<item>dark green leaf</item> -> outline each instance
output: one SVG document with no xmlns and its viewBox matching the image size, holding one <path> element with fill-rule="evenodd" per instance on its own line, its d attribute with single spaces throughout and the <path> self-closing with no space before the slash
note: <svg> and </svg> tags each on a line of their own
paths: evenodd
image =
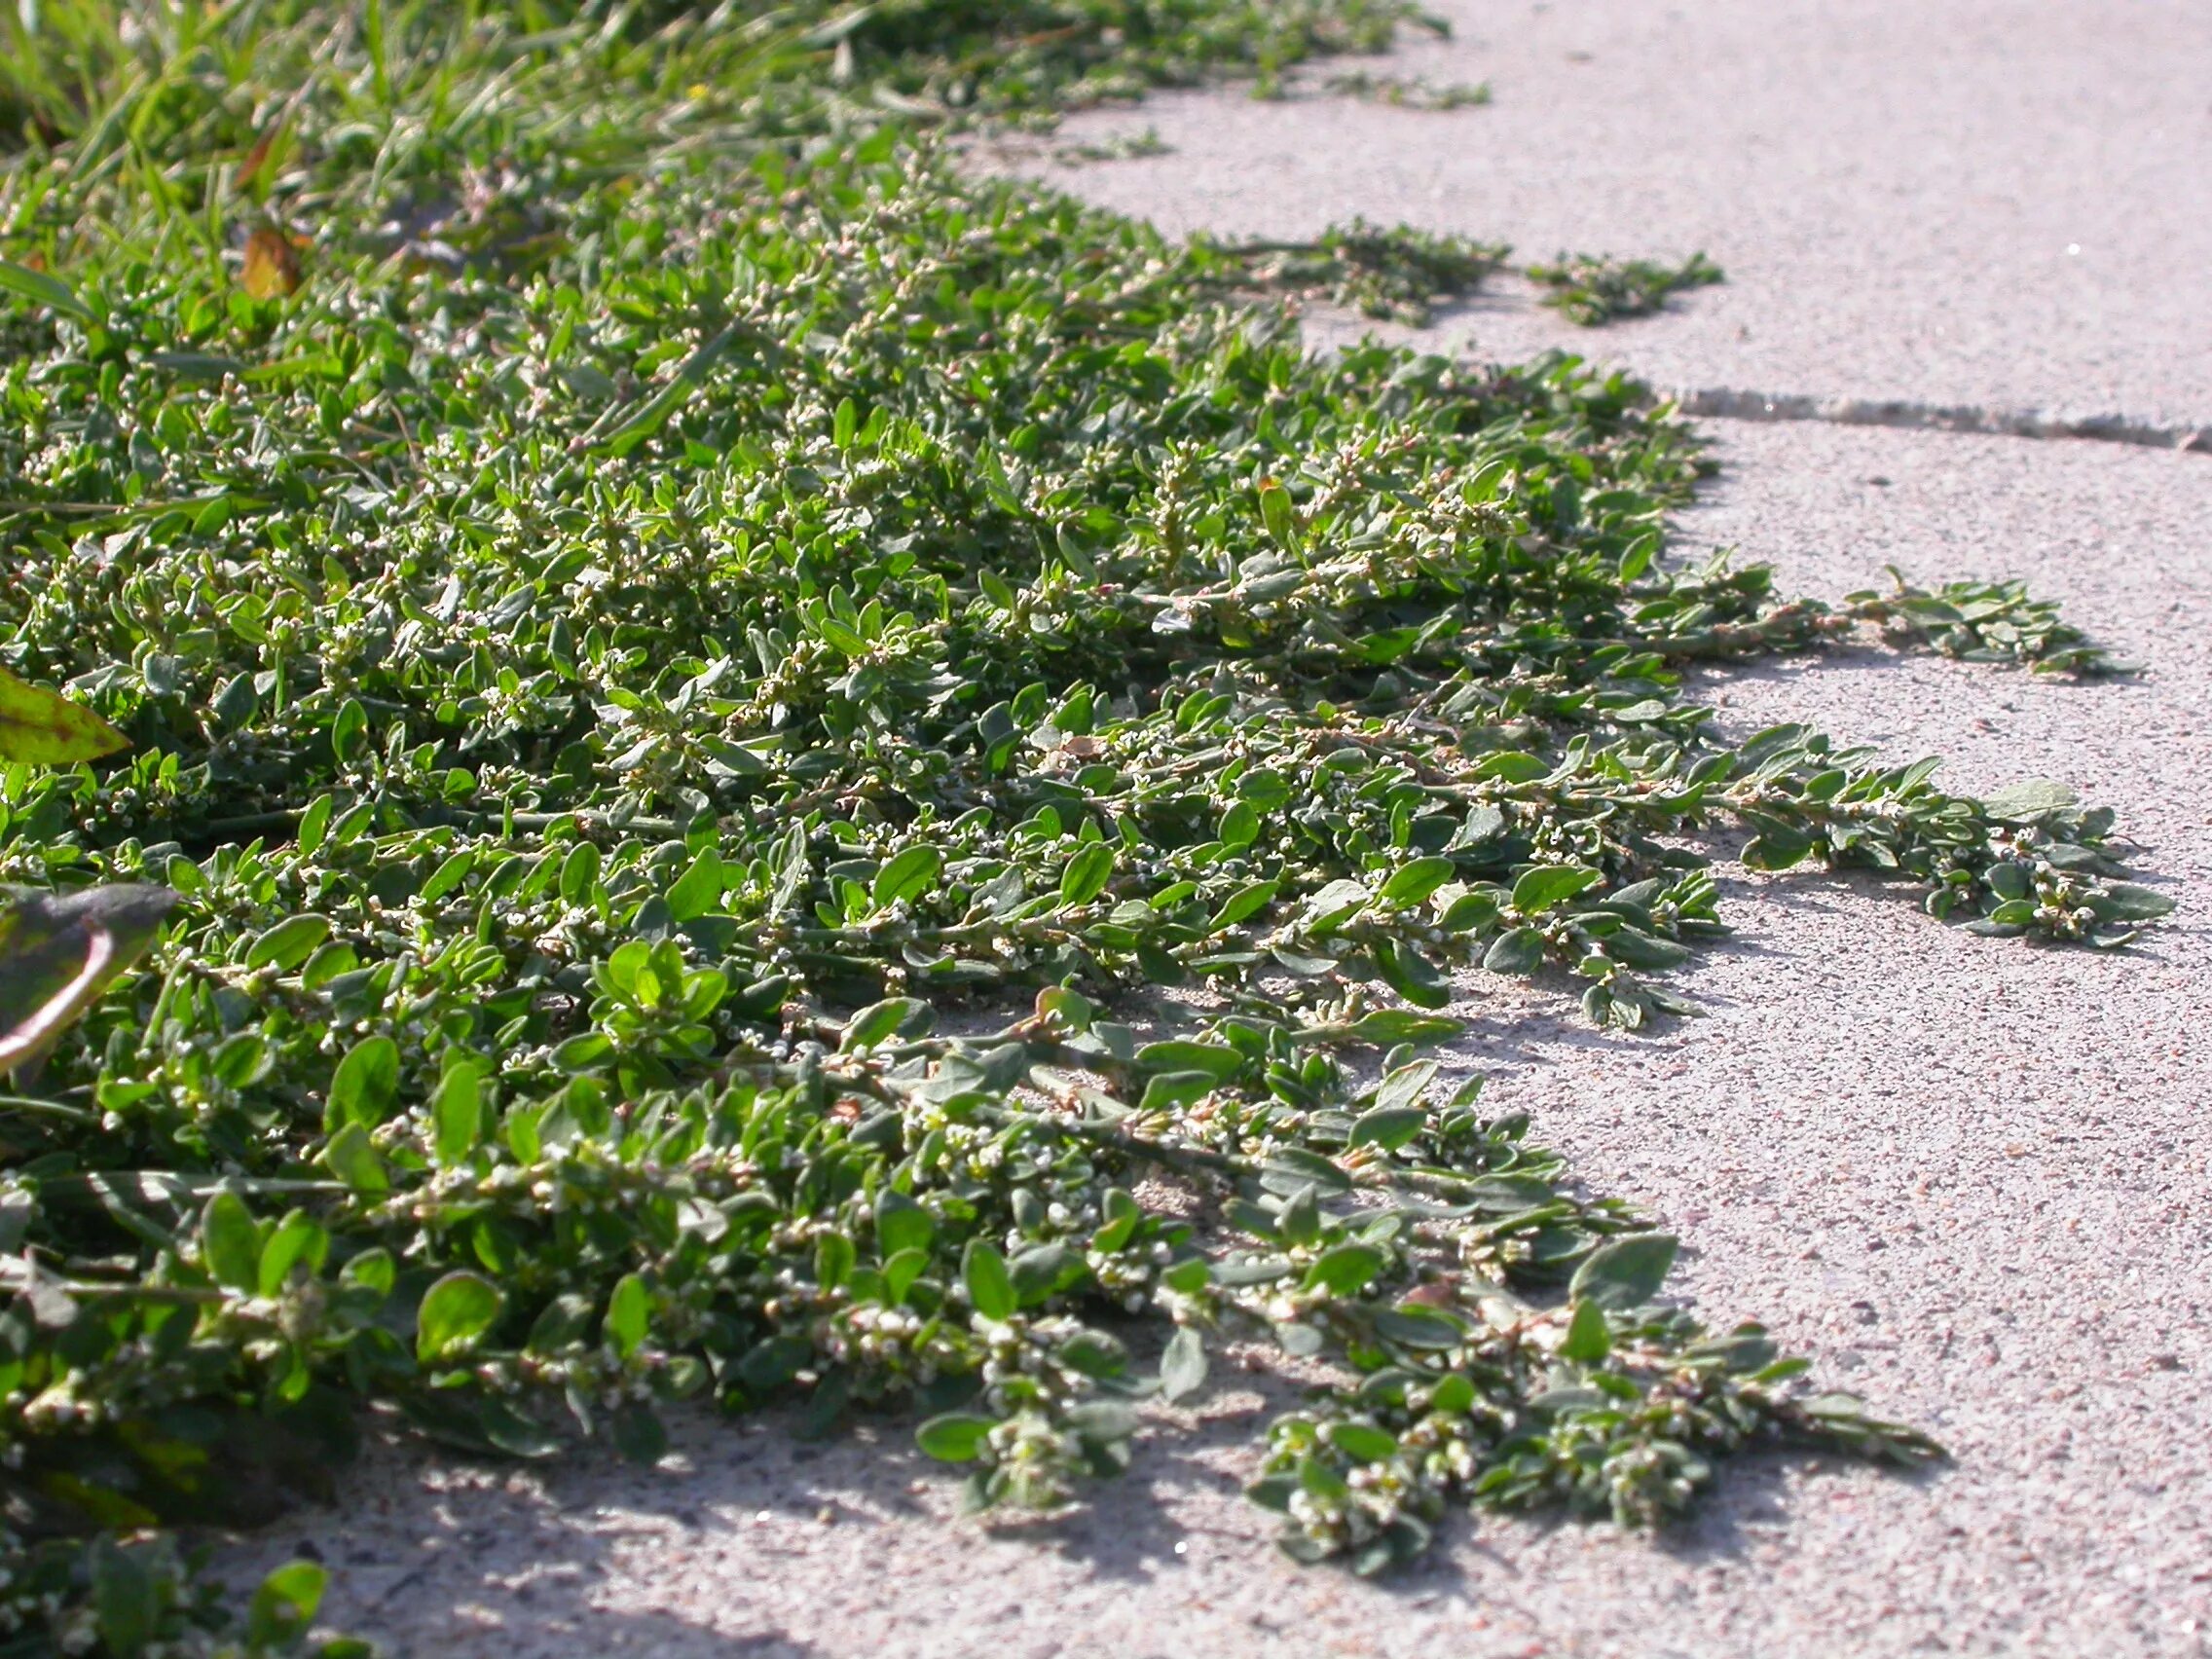
<svg viewBox="0 0 2212 1659">
<path fill-rule="evenodd" d="M 209 1273 L 223 1286 L 249 1294 L 257 1294 L 262 1244 L 259 1231 L 249 1208 L 239 1195 L 228 1191 L 216 1193 L 207 1202 L 201 1221 L 202 1253 Z"/>
<path fill-rule="evenodd" d="M 300 966 L 330 937 L 331 927 L 327 918 L 316 915 L 301 915 L 292 917 L 260 935 L 246 952 L 245 965 L 248 969 L 275 968 L 281 972 L 287 972 Z"/>
<path fill-rule="evenodd" d="M 1116 861 L 1113 849 L 1101 841 L 1085 845 L 1070 861 L 1063 871 L 1059 895 L 1063 906 L 1075 906 L 1088 903 L 1103 893 L 1112 877 Z"/>
<path fill-rule="evenodd" d="M 995 1247 L 981 1240 L 973 1240 L 967 1247 L 964 1257 L 963 1277 L 970 1299 L 977 1313 L 988 1318 L 1004 1320 L 1017 1310 L 1019 1302 L 1004 1257 Z"/>
<path fill-rule="evenodd" d="M 1649 1303 L 1657 1294 L 1675 1259 L 1678 1241 L 1664 1234 L 1643 1234 L 1611 1238 L 1594 1248 L 1577 1269 L 1572 1280 L 1571 1293 L 1608 1310 L 1630 1310 Z"/>
<path fill-rule="evenodd" d="M 385 1121 L 396 1099 L 399 1072 L 399 1050 L 390 1037 L 372 1036 L 355 1045 L 338 1064 L 329 1091 L 324 1123 L 333 1128 L 351 1123 L 373 1130 Z"/>
<path fill-rule="evenodd" d="M 909 1249 L 926 1250 L 935 1235 L 935 1223 L 929 1213 L 905 1194 L 888 1188 L 879 1196 L 875 1208 L 875 1220 L 878 1254 L 882 1259 Z"/>
<path fill-rule="evenodd" d="M 89 1552 L 92 1574 L 92 1607 L 99 1638 L 115 1659 L 139 1659 L 158 1633 L 161 1611 L 161 1591 L 146 1561 L 144 1546 L 126 1547 L 109 1535 L 94 1539 Z"/>
<path fill-rule="evenodd" d="M 1493 972 L 1520 975 L 1530 975 L 1543 965 L 1546 941 L 1540 931 L 1530 926 L 1509 930 L 1493 941 L 1485 955 L 1483 966 Z"/>
<path fill-rule="evenodd" d="M 1396 870 L 1383 885 L 1379 896 L 1383 902 L 1405 908 L 1422 903 L 1454 876 L 1453 861 L 1440 857 L 1425 857 L 1415 860 Z"/>
<path fill-rule="evenodd" d="M 612 1413 L 608 1420 L 610 1438 L 618 1453 L 629 1461 L 645 1466 L 655 1464 L 666 1455 L 669 1443 L 666 1428 L 659 1415 L 647 1405 L 633 1402 L 624 1405 Z"/>
<path fill-rule="evenodd" d="M 1517 879 L 1512 890 L 1512 904 L 1525 915 L 1533 915 L 1552 908 L 1589 888 L 1601 878 L 1600 871 L 1576 866 L 1538 866 L 1527 871 Z"/>
<path fill-rule="evenodd" d="M 1610 1351 L 1611 1338 L 1604 1308 L 1596 1300 L 1580 1300 L 1574 1303 L 1567 1335 L 1559 1350 L 1563 1358 L 1586 1364 L 1601 1363 Z"/>
<path fill-rule="evenodd" d="M 937 882 L 942 866 L 942 856 L 937 847 L 924 843 L 907 847 L 886 863 L 876 875 L 870 897 L 876 908 L 881 909 L 919 897 Z"/>
<path fill-rule="evenodd" d="M 1195 1329 L 1184 1325 L 1178 1328 L 1168 1342 L 1161 1362 L 1160 1373 L 1162 1396 L 1169 1402 L 1176 1402 L 1194 1394 L 1204 1385 L 1208 1371 L 1208 1361 L 1202 1340 Z"/>
</svg>

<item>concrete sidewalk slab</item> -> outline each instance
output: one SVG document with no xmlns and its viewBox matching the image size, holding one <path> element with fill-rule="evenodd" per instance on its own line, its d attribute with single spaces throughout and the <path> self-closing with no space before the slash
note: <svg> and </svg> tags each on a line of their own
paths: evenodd
<svg viewBox="0 0 2212 1659">
<path fill-rule="evenodd" d="M 1485 4 L 1438 4 L 1455 28 L 1449 42 L 1414 36 L 1378 73 L 1493 86 L 1491 106 L 1431 112 L 1323 96 L 1261 102 L 1234 90 L 1169 96 L 1072 121 L 1065 142 L 1156 129 L 1168 154 L 1086 166 L 1009 164 L 1169 230 L 1277 238 L 1305 236 L 1355 215 L 1509 240 L 1531 262 L 1567 251 L 1677 258 L 1704 248 L 1727 271 L 1728 284 L 1679 298 L 1666 316 L 1594 333 L 1563 321 L 1508 278 L 1448 320 L 1482 355 L 1515 360 L 1555 344 L 1623 361 L 1662 386 L 1995 406 L 2212 425 L 2212 20 L 2194 0 L 1728 0 Z"/>
<path fill-rule="evenodd" d="M 1643 1040 L 1600 1035 L 1567 1017 L 1567 1002 L 1481 983 L 1460 1063 L 1492 1074 L 1494 1103 L 1524 1108 L 1594 1188 L 1633 1198 L 1686 1241 L 1682 1287 L 1710 1322 L 1762 1316 L 1818 1375 L 1947 1440 L 1958 1462 L 1920 1480 L 1782 1456 L 1732 1462 L 1696 1521 L 1665 1537 L 1479 1517 L 1456 1519 L 1435 1561 L 1388 1586 L 1289 1566 L 1269 1545 L 1271 1519 L 1242 1500 L 1262 1401 L 1235 1390 L 1205 1401 L 1193 1436 L 1161 1435 L 1078 1523 L 991 1533 L 953 1517 L 954 1488 L 894 1422 L 824 1447 L 794 1446 L 783 1425 L 682 1423 L 682 1468 L 644 1474 L 587 1456 L 538 1476 L 377 1457 L 341 1512 L 309 1512 L 253 1546 L 251 1566 L 280 1561 L 304 1537 L 337 1567 L 329 1615 L 408 1654 L 569 1659 L 587 1654 L 726 1655 L 2192 1655 L 2212 1650 L 2212 1078 L 2202 1020 L 2212 1002 L 2212 466 L 2202 459 L 2092 445 L 1715 424 L 1725 471 L 1679 526 L 1682 552 L 1732 542 L 1778 560 L 1788 585 L 1831 595 L 1870 583 L 1892 560 L 1925 576 L 2022 572 L 2152 669 L 2140 682 L 2077 685 L 1970 666 L 1864 652 L 1714 680 L 1729 720 L 1808 719 L 1907 756 L 1943 752 L 1961 788 L 2049 775 L 2118 807 L 2183 906 L 2150 941 L 2114 956 L 1947 932 L 1872 884 L 1784 877 L 1731 912 L 1743 932 L 1688 977 L 1711 1014 Z"/>
</svg>

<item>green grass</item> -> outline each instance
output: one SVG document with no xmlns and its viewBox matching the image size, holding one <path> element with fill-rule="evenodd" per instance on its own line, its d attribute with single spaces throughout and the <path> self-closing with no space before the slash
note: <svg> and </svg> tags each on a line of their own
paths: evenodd
<svg viewBox="0 0 2212 1659">
<path fill-rule="evenodd" d="M 1201 1388 L 1212 1344 L 1254 1335 L 1330 1363 L 1336 1382 L 1269 1429 L 1254 1474 L 1294 1553 L 1379 1570 L 1419 1551 L 1449 1503 L 1667 1517 L 1746 1442 L 1791 1440 L 1913 1460 L 1933 1448 L 1839 1398 L 1806 1398 L 1756 1326 L 1712 1335 L 1661 1292 L 1675 1243 L 1576 1184 L 1510 1108 L 1446 1069 L 1459 970 L 1536 977 L 1621 1028 L 1688 1009 L 1667 976 L 1722 929 L 1698 836 L 1746 826 L 1752 864 L 1870 866 L 1973 926 L 2116 943 L 2161 902 L 2112 877 L 2104 815 L 2046 790 L 1981 802 L 1798 727 L 1728 745 L 1681 686 L 1682 667 L 1812 647 L 1862 625 L 1957 654 L 2087 671 L 2095 647 L 2011 586 L 1780 602 L 1763 568 L 1670 567 L 1662 523 L 1700 473 L 1693 436 L 1630 384 L 1559 361 L 1495 372 L 1375 346 L 1307 360 L 1271 286 L 1409 309 L 1483 276 L 1494 249 L 1359 226 L 1289 251 L 1187 245 L 1034 191 L 959 179 L 928 141 L 945 109 L 1017 113 L 1382 40 L 1399 7 L 1201 4 L 1006 8 L 345 7 L 244 1 L 216 9 L 46 7 L 36 38 L 9 37 L 0 99 L 19 139 L 0 176 L 0 663 L 113 721 L 132 750 L 96 766 L 0 767 L 0 879 L 47 895 L 143 883 L 175 896 L 152 948 L 0 1102 L 0 1215 L 16 1302 L 0 1318 L 5 1652 L 284 1650 L 313 1615 L 320 1570 L 287 1567 L 233 1629 L 176 1542 L 334 1486 L 366 1420 L 498 1456 L 555 1456 L 586 1431 L 651 1461 L 672 1402 L 910 1415 L 980 1504 L 1060 1505 L 1126 1460 L 1144 1398 Z M 98 910 L 18 900 L 0 933 L 0 1036 L 45 999 Z M 252 232 L 296 240 L 297 281 L 245 276 Z M 1197 1228 L 1130 1196 L 1163 1170 L 1205 1200 Z"/>
</svg>

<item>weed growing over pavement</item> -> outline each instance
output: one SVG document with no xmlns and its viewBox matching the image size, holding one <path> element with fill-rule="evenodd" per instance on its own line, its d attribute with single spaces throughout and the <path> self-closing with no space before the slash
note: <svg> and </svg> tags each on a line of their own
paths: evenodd
<svg viewBox="0 0 2212 1659">
<path fill-rule="evenodd" d="M 1396 107 L 1432 111 L 1447 111 L 1486 105 L 1493 100 L 1488 83 L 1432 83 L 1424 78 L 1379 75 L 1366 70 L 1332 75 L 1322 83 L 1325 92 Z"/>
<path fill-rule="evenodd" d="M 1511 250 L 1505 245 L 1399 226 L 1386 229 L 1356 219 L 1346 225 L 1330 227 L 1311 242 L 1251 241 L 1209 244 L 1224 262 L 1224 276 L 1233 275 L 1246 286 L 1311 299 L 1323 298 L 1371 317 L 1419 326 L 1429 322 L 1434 304 L 1472 293 L 1501 265 Z"/>
<path fill-rule="evenodd" d="M 1077 166 L 1098 163 L 1149 158 L 1173 154 L 1172 149 L 1152 127 L 1140 132 L 1118 134 L 1099 140 L 1059 145 L 1051 150 L 1051 159 L 1062 166 Z"/>
<path fill-rule="evenodd" d="M 1650 314 L 1662 310 L 1669 296 L 1680 290 L 1723 281 L 1723 273 L 1700 251 L 1677 267 L 1646 260 L 1620 260 L 1610 256 L 1562 255 L 1553 265 L 1529 267 L 1529 278 L 1547 290 L 1542 303 L 1560 311 L 1578 325 L 1591 326 Z"/>
<path fill-rule="evenodd" d="M 1493 372 L 1372 344 L 1311 361 L 1240 255 L 952 170 L 873 110 L 880 94 L 1008 108 L 1254 55 L 1297 17 L 1307 50 L 1382 28 L 1395 6 L 1119 8 L 1115 46 L 947 48 L 1010 9 L 918 4 L 837 15 L 483 4 L 403 10 L 296 3 L 245 9 L 50 7 L 36 53 L 11 51 L 7 95 L 26 136 L 0 177 L 0 1267 L 13 1300 L 0 1317 L 0 1618 L 15 1651 L 149 1655 L 296 1647 L 323 1584 L 304 1562 L 272 1577 L 233 1637 L 169 1528 L 266 1519 L 293 1490 L 328 1490 L 368 1418 L 480 1453 L 547 1457 L 587 1432 L 650 1462 L 671 1402 L 804 1402 L 813 1423 L 918 1407 L 924 1449 L 970 1470 L 973 1502 L 1055 1507 L 1126 1461 L 1146 1397 L 1190 1397 L 1223 1339 L 1266 1339 L 1334 1377 L 1270 1431 L 1256 1496 L 1283 1510 L 1288 1547 L 1374 1571 L 1418 1552 L 1448 1503 L 1668 1516 L 1740 1445 L 1780 1438 L 1912 1461 L 1932 1447 L 1839 1397 L 1808 1397 L 1756 1326 L 1711 1335 L 1662 1294 L 1675 1243 L 1572 1180 L 1440 1050 L 1492 977 L 1575 989 L 1590 1019 L 1626 1028 L 1688 1007 L 1667 976 L 1722 930 L 1712 872 L 1684 839 L 1748 826 L 1748 863 L 1873 867 L 1979 926 L 2114 943 L 2162 902 L 2113 877 L 2107 817 L 2045 786 L 1981 802 L 1799 727 L 1725 742 L 1681 685 L 1681 667 L 1809 647 L 1865 624 L 1964 654 L 2092 670 L 2092 648 L 2011 587 L 1783 603 L 1763 567 L 1666 565 L 1661 522 L 1698 475 L 1695 441 L 1632 384 L 1557 363 Z M 1391 305 L 1436 275 L 1428 242 L 1357 231 L 1333 245 Z M 1167 1337 L 1158 1371 L 1130 1357 L 1131 1330 Z"/>
</svg>

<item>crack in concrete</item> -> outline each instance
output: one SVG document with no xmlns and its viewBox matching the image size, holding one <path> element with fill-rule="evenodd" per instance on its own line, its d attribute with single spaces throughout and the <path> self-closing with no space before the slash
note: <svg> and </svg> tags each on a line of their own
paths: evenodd
<svg viewBox="0 0 2212 1659">
<path fill-rule="evenodd" d="M 1825 398 L 1722 387 L 1677 388 L 1663 393 L 1687 414 L 1712 418 L 1766 422 L 1811 421 L 1832 424 L 2032 438 L 2098 441 L 2212 455 L 2212 426 L 2164 424 L 2114 415 L 2069 417 L 1962 405 L 1936 405 L 1904 400 Z"/>
</svg>

